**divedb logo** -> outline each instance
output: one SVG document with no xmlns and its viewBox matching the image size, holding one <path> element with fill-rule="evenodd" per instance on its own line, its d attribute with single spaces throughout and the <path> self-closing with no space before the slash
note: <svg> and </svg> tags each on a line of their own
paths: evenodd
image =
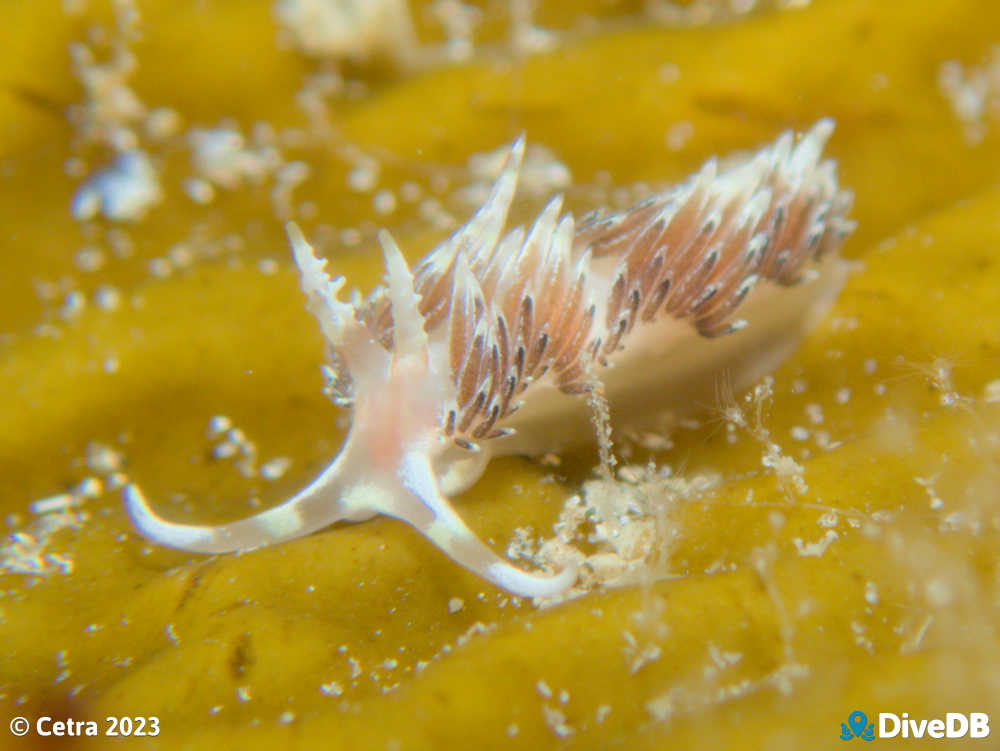
<svg viewBox="0 0 1000 751">
<path fill-rule="evenodd" d="M 877 738 L 916 738 L 945 739 L 959 738 L 984 739 L 990 735 L 989 716 L 985 713 L 972 712 L 968 714 L 949 712 L 943 718 L 921 719 L 913 719 L 905 712 L 900 715 L 892 713 L 879 713 L 877 723 L 869 723 L 865 713 L 857 710 L 849 715 L 847 723 L 841 723 L 841 739 L 846 741 L 858 738 L 869 742 Z"/>
</svg>

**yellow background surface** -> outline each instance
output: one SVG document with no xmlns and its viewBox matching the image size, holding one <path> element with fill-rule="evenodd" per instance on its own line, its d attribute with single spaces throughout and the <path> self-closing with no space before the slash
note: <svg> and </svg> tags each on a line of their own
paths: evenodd
<svg viewBox="0 0 1000 751">
<path fill-rule="evenodd" d="M 1000 123 L 972 146 L 937 83 L 943 60 L 977 63 L 1000 38 L 1000 10 L 992 0 L 816 0 L 801 10 L 767 10 L 724 24 L 690 28 L 636 27 L 613 17 L 632 7 L 594 3 L 595 31 L 571 35 L 552 52 L 518 60 L 474 56 L 470 62 L 411 74 L 380 64 L 353 70 L 366 93 L 330 104 L 331 138 L 382 157 L 382 188 L 459 167 L 467 155 L 495 148 L 518 134 L 550 147 L 583 184 L 605 169 L 616 185 L 681 179 L 709 156 L 757 146 L 830 115 L 838 125 L 829 147 L 844 185 L 855 191 L 858 228 L 843 252 L 863 262 L 824 323 L 778 373 L 765 424 L 772 437 L 804 466 L 805 493 L 791 493 L 760 467 L 761 445 L 745 434 L 730 442 L 718 418 L 673 435 L 674 449 L 631 457 L 723 476 L 718 489 L 670 508 L 669 578 L 634 589 L 600 592 L 542 611 L 511 599 L 455 565 L 402 523 L 381 518 L 240 556 L 199 557 L 149 545 L 134 533 L 114 491 L 86 503 L 87 521 L 52 536 L 45 549 L 73 560 L 70 574 L 0 574 L 0 704 L 9 716 L 160 716 L 161 735 L 145 743 L 161 748 L 838 748 L 840 725 L 854 709 L 929 718 L 1000 707 L 998 406 L 983 399 L 985 385 L 1000 377 Z M 177 186 L 190 169 L 181 156 L 163 157 L 165 200 L 126 231 L 134 253 L 88 275 L 74 265 L 74 253 L 111 226 L 85 227 L 68 210 L 77 183 L 63 168 L 76 147 L 64 109 L 83 95 L 68 66 L 67 45 L 112 18 L 104 7 L 66 16 L 57 1 L 0 5 L 0 333 L 0 506 L 9 534 L 33 531 L 30 501 L 64 491 L 89 473 L 80 461 L 92 441 L 114 446 L 126 456 L 126 470 L 175 519 L 219 520 L 248 515 L 250 495 L 274 504 L 309 480 L 337 451 L 345 417 L 320 393 L 322 348 L 265 187 L 224 192 L 209 206 L 194 205 Z M 222 118 L 305 127 L 293 95 L 315 64 L 280 44 L 267 2 L 140 2 L 143 35 L 132 85 L 145 104 L 175 108 L 186 126 L 212 127 Z M 554 470 L 529 458 L 500 459 L 456 505 L 472 527 L 501 550 L 521 525 L 547 537 L 560 508 L 595 464 L 595 452 L 580 452 Z M 412 262 L 440 238 L 404 210 L 385 218 L 345 185 L 346 166 L 318 139 L 295 153 L 313 168 L 296 198 L 316 202 L 319 221 L 338 227 L 388 225 Z M 228 415 L 257 445 L 260 457 L 288 456 L 292 467 L 278 482 L 249 481 L 227 464 L 211 461 L 204 426 L 214 414 Z M 115 284 L 127 302 L 115 313 L 91 307 L 67 324 L 35 292 L 36 281 L 66 278 L 89 296 L 99 284 Z M 162 279 L 149 275 L 147 262 L 195 235 L 217 243 L 230 234 L 242 237 L 241 247 Z M 370 231 L 358 248 L 327 248 L 335 270 L 368 288 L 382 271 Z M 542 25 L 569 27 L 580 6 L 552 2 L 538 14 Z M 633 673 L 627 633 L 661 653 Z M 796 425 L 827 432 L 832 449 L 792 440 Z M 664 134 L 678 121 L 694 126 L 682 150 L 670 150 Z M 552 709 L 562 712 L 571 734 L 553 733 Z M 278 259 L 276 274 L 259 272 L 260 258 Z M 344 689 L 339 697 L 320 690 L 332 681 Z"/>
</svg>

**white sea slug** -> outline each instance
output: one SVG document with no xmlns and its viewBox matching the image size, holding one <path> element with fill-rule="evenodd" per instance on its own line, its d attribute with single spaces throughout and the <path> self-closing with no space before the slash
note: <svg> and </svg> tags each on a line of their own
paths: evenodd
<svg viewBox="0 0 1000 751">
<path fill-rule="evenodd" d="M 615 418 L 631 419 L 688 402 L 725 370 L 739 386 L 775 368 L 827 309 L 845 281 L 847 265 L 835 252 L 854 224 L 845 217 L 852 195 L 838 188 L 834 162 L 819 158 L 834 125 L 825 119 L 797 141 L 790 132 L 733 169 L 720 174 L 712 159 L 692 179 L 621 213 L 594 213 L 577 223 L 555 196 L 529 228 L 504 231 L 525 144 L 518 138 L 485 203 L 470 220 L 411 270 L 388 232 L 379 235 L 386 263 L 386 282 L 361 303 L 341 302 L 342 277 L 331 280 L 294 223 L 287 229 L 308 303 L 333 351 L 331 388 L 337 401 L 353 408 L 351 429 L 341 452 L 317 478 L 286 502 L 249 518 L 218 526 L 180 525 L 157 516 L 135 484 L 125 488 L 125 505 L 135 525 L 149 540 L 203 554 L 247 550 L 299 537 L 341 520 L 360 521 L 382 513 L 408 522 L 458 563 L 510 592 L 535 598 L 556 594 L 574 583 L 576 571 L 528 572 L 515 567 L 481 543 L 456 512 L 447 498 L 474 484 L 493 455 L 553 451 L 593 434 L 583 396 L 610 406 Z"/>
</svg>

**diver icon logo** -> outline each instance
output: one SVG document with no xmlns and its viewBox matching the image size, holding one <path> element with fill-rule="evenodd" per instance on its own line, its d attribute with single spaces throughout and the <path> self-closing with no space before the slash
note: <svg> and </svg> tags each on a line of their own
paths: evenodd
<svg viewBox="0 0 1000 751">
<path fill-rule="evenodd" d="M 860 711 L 854 711 L 849 715 L 847 724 L 842 723 L 841 739 L 847 741 L 855 737 L 860 738 L 866 741 L 872 741 L 874 738 L 874 724 L 868 724 L 866 714 Z"/>
</svg>

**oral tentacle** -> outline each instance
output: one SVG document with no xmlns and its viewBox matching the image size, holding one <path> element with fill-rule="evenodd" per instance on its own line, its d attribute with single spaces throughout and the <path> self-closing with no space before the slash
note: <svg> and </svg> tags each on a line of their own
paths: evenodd
<svg viewBox="0 0 1000 751">
<path fill-rule="evenodd" d="M 577 570 L 571 566 L 554 575 L 545 575 L 529 572 L 512 565 L 487 547 L 464 522 L 438 488 L 437 481 L 426 453 L 409 450 L 402 458 L 399 475 L 402 485 L 412 494 L 414 503 L 419 502 L 420 506 L 408 511 L 404 509 L 385 509 L 384 513 L 395 516 L 409 523 L 457 563 L 503 589 L 522 597 L 543 598 L 563 592 L 576 580 Z"/>
<path fill-rule="evenodd" d="M 355 482 L 349 476 L 349 452 L 345 450 L 318 476 L 305 488 L 282 504 L 247 518 L 223 525 L 191 525 L 172 522 L 158 515 L 150 506 L 138 485 L 129 483 L 122 492 L 125 508 L 135 527 L 150 540 L 169 547 L 200 553 L 225 553 L 249 550 L 301 537 L 340 521 L 359 521 L 374 514 L 342 501 Z"/>
</svg>

